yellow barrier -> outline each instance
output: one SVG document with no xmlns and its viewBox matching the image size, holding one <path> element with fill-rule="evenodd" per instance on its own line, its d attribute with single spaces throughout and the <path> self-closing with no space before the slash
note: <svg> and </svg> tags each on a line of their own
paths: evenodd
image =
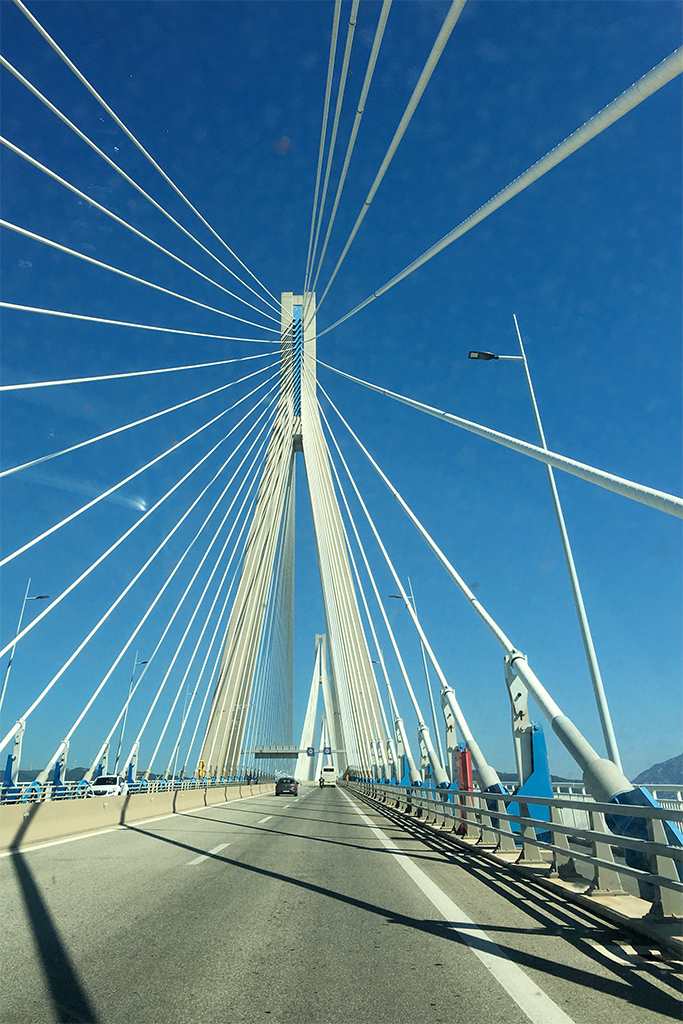
<svg viewBox="0 0 683 1024">
<path fill-rule="evenodd" d="M 191 810 L 204 806 L 211 806 L 251 796 L 274 792 L 273 782 L 254 785 L 243 784 L 108 797 L 0 805 L 0 850 L 14 849 L 44 842 Z"/>
</svg>

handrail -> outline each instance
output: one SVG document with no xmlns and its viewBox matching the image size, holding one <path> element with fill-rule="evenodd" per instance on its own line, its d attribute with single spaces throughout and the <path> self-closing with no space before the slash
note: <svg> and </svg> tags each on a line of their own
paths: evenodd
<svg viewBox="0 0 683 1024">
<path fill-rule="evenodd" d="M 487 793 L 478 790 L 441 789 L 357 781 L 348 786 L 373 801 L 396 809 L 456 833 L 460 842 L 482 849 L 509 862 L 511 857 L 549 875 L 569 874 L 578 879 L 575 863 L 580 862 L 593 867 L 593 879 L 585 879 L 587 894 L 626 895 L 623 882 L 628 878 L 637 880 L 640 897 L 651 903 L 650 917 L 677 918 L 683 916 L 683 847 L 669 840 L 676 834 L 666 822 L 683 822 L 683 803 L 674 808 L 600 803 L 582 794 L 549 798 L 512 794 Z M 616 816 L 647 819 L 648 840 L 612 833 L 607 823 Z M 589 828 L 578 827 L 567 818 L 576 810 L 588 818 Z M 537 807 L 546 817 L 533 817 L 533 807 Z M 516 804 L 520 813 L 511 813 Z"/>
<path fill-rule="evenodd" d="M 40 785 L 34 781 L 2 786 L 0 790 L 0 805 L 20 803 L 32 803 L 90 798 L 99 799 L 92 793 L 92 784 L 80 780 Z M 125 795 L 133 795 L 141 793 L 177 792 L 198 789 L 211 789 L 232 786 L 256 785 L 260 782 L 268 783 L 273 781 L 271 776 L 264 775 L 248 780 L 244 778 L 210 780 L 205 778 L 140 780 L 126 786 Z"/>
</svg>

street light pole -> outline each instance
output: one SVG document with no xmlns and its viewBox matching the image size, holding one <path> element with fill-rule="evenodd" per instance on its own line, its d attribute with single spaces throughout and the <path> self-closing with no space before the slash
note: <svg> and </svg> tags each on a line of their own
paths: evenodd
<svg viewBox="0 0 683 1024">
<path fill-rule="evenodd" d="M 135 654 L 134 664 L 130 680 L 128 696 L 125 707 L 119 739 L 115 762 L 114 774 L 118 774 L 118 768 L 124 733 L 130 701 L 135 673 L 138 664 L 142 665 L 147 663 L 147 661 L 138 662 L 138 650 Z"/>
<path fill-rule="evenodd" d="M 435 732 L 440 761 L 442 765 L 446 764 L 444 757 L 440 733 L 435 710 L 435 706 L 424 645 L 420 637 L 420 646 L 429 700 Z M 408 579 L 410 597 L 417 616 L 416 604 L 409 576 Z"/>
<path fill-rule="evenodd" d="M 182 717 L 181 720 L 181 732 L 184 727 L 185 721 L 185 716 L 190 687 L 188 683 L 186 690 Z M 174 763 L 171 778 L 174 779 L 176 774 L 180 742 L 180 735 L 179 737 L 176 746 Z"/>
<path fill-rule="evenodd" d="M 436 717 L 435 708 L 428 669 L 425 649 L 421 637 L 419 637 L 420 646 L 428 694 L 440 760 L 441 765 L 445 765 L 443 754 L 443 750 L 438 726 Z M 408 598 L 411 602 L 416 616 L 417 614 L 416 604 L 412 588 L 410 578 L 408 578 L 409 591 Z M 401 595 L 390 594 L 388 597 L 403 600 Z"/>
<path fill-rule="evenodd" d="M 546 464 L 546 469 L 576 610 L 600 720 L 608 757 L 621 771 L 622 768 L 614 731 L 582 595 L 581 590 L 552 467 Z M 517 356 L 496 355 L 488 352 L 469 352 L 469 358 L 488 360 L 497 359 L 523 362 L 524 369 L 541 446 L 547 450 L 547 445 L 537 404 L 521 334 L 516 315 L 512 314 L 521 354 Z"/>
<path fill-rule="evenodd" d="M 29 578 L 22 604 L 19 618 L 15 633 L 15 640 L 21 629 L 21 625 L 26 603 L 31 600 L 42 600 L 49 599 L 49 595 L 38 595 L 33 597 L 29 597 L 29 591 L 31 584 L 31 578 Z M 16 648 L 16 644 L 11 649 L 9 659 L 3 681 L 2 689 L 0 693 L 0 712 L 1 710 L 5 695 Z"/>
</svg>

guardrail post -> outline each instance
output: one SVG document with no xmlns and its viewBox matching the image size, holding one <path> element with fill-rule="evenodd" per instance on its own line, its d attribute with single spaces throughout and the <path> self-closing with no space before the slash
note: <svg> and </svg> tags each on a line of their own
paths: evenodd
<svg viewBox="0 0 683 1024">
<path fill-rule="evenodd" d="M 502 853 L 517 852 L 517 847 L 511 827 L 510 823 L 507 819 L 499 818 L 499 826 L 502 831 L 498 838 L 498 844 L 496 852 Z M 497 809 L 499 813 L 506 813 L 506 805 L 504 799 L 497 800 Z"/>
<path fill-rule="evenodd" d="M 480 826 L 481 818 L 475 806 L 475 799 L 473 796 L 465 797 L 459 794 L 459 801 L 460 805 L 459 812 L 460 821 L 456 821 L 454 825 L 454 831 L 464 839 L 470 842 L 478 842 L 480 834 Z"/>
<path fill-rule="evenodd" d="M 647 917 L 668 918 L 683 918 L 683 894 L 653 881 L 655 893 L 655 899 Z M 671 858 L 661 854 L 652 854 L 653 873 L 665 878 L 675 881 L 680 881 L 676 862 Z M 668 841 L 663 821 L 658 818 L 650 818 L 648 822 L 648 830 L 651 841 L 668 846 Z"/>
<path fill-rule="evenodd" d="M 436 824 L 436 812 L 437 808 L 436 803 L 436 790 L 431 788 L 427 790 L 427 799 L 425 811 L 426 820 L 431 824 Z"/>
<path fill-rule="evenodd" d="M 546 822 L 535 818 L 533 812 L 537 805 L 533 805 L 530 812 L 529 805 L 520 801 L 518 805 L 520 818 L 534 819 L 539 822 L 538 826 L 520 823 L 520 828 L 522 843 L 522 850 L 517 862 L 529 866 L 538 866 L 549 867 L 549 862 L 542 857 L 542 849 L 533 841 L 537 839 L 536 827 L 542 827 L 545 832 Z"/>
<path fill-rule="evenodd" d="M 445 818 L 443 802 L 445 797 L 447 800 L 447 791 L 443 789 L 437 789 L 434 794 L 434 819 L 433 823 L 436 827 L 443 828 L 445 825 Z"/>
<path fill-rule="evenodd" d="M 593 880 L 586 894 L 591 895 L 627 895 L 621 884 L 620 876 L 616 866 L 612 869 L 595 864 Z M 593 839 L 593 857 L 614 864 L 614 860 L 610 843 Z M 606 838 L 612 834 L 607 828 L 604 815 L 602 812 L 588 810 L 592 831 L 605 834 Z"/>
<path fill-rule="evenodd" d="M 481 815 L 477 813 L 474 804 L 474 798 L 472 798 L 472 803 L 465 806 L 465 832 L 463 838 L 477 842 L 481 833 Z"/>
<path fill-rule="evenodd" d="M 560 847 L 563 852 L 553 849 L 553 858 L 551 866 L 551 874 L 555 874 L 563 879 L 568 880 L 579 877 L 575 866 L 575 862 L 570 852 L 568 837 L 564 832 L 554 831 L 553 824 L 564 825 L 562 809 L 551 805 L 550 810 L 550 828 L 553 846 Z"/>
<path fill-rule="evenodd" d="M 463 802 L 461 798 L 463 824 L 463 837 L 470 840 L 478 841 L 481 831 L 480 825 L 481 821 L 481 817 L 476 810 L 475 798 L 471 795 L 469 798 L 465 797 Z"/>
<path fill-rule="evenodd" d="M 481 824 L 480 827 L 479 844 L 494 847 L 497 845 L 498 839 L 496 833 L 492 832 L 490 828 L 491 819 L 495 814 L 489 810 L 487 799 L 482 795 L 479 799 L 479 808 Z"/>
<path fill-rule="evenodd" d="M 442 821 L 441 828 L 444 830 L 451 830 L 453 827 L 454 812 L 453 805 L 453 794 L 448 790 L 442 790 L 440 793 L 441 801 Z"/>
<path fill-rule="evenodd" d="M 518 859 L 518 863 L 530 866 L 536 866 L 541 865 L 547 868 L 548 864 L 541 856 L 541 850 L 532 840 L 536 840 L 536 831 L 534 826 L 530 825 L 523 825 L 521 828 L 522 850 Z M 520 804 L 520 816 L 529 817 L 528 807 L 524 804 L 524 810 Z"/>
</svg>

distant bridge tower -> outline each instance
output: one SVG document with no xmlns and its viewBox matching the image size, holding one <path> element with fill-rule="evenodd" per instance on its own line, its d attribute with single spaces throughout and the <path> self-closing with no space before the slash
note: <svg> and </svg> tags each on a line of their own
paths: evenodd
<svg viewBox="0 0 683 1024">
<path fill-rule="evenodd" d="M 267 693 L 258 696 L 281 707 L 280 714 L 263 716 L 273 733 L 259 735 L 259 742 L 292 744 L 291 712 L 287 722 L 282 709 L 291 708 L 293 632 L 293 573 L 295 485 L 295 454 L 303 452 L 312 514 L 326 625 L 330 670 L 329 682 L 333 714 L 327 717 L 328 740 L 338 753 L 339 768 L 352 764 L 371 772 L 372 751 L 380 739 L 382 748 L 386 747 L 371 660 L 360 616 L 345 543 L 342 521 L 332 479 L 328 450 L 317 405 L 315 317 L 303 312 L 315 308 L 315 294 L 300 296 L 282 292 L 280 396 L 246 545 L 241 574 L 229 621 L 227 636 L 200 756 L 209 775 L 228 777 L 237 773 L 261 662 L 268 660 L 271 666 L 266 683 Z M 272 658 L 274 644 L 279 644 L 279 658 Z"/>
</svg>

